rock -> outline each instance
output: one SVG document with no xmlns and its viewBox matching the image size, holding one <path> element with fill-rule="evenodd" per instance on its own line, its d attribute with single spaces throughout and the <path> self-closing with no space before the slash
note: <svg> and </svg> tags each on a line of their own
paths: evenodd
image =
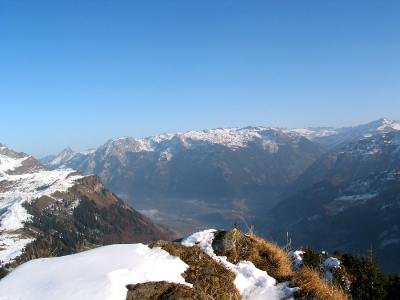
<svg viewBox="0 0 400 300">
<path fill-rule="evenodd" d="M 210 298 L 205 295 L 185 285 L 167 282 L 165 281 L 161 281 L 159 282 L 150 282 L 142 283 L 131 285 L 127 285 L 128 290 L 126 300 L 172 300 L 195 299 L 204 300 Z"/>
</svg>

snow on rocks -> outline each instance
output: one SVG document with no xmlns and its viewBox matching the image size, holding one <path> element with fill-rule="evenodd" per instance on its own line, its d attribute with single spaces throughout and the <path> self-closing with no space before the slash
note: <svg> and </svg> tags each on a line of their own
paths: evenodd
<svg viewBox="0 0 400 300">
<path fill-rule="evenodd" d="M 334 257 L 329 257 L 325 259 L 322 264 L 324 269 L 324 275 L 325 279 L 329 282 L 332 282 L 333 280 L 333 270 L 341 264 L 340 260 Z"/>
<path fill-rule="evenodd" d="M 101 247 L 76 254 L 60 257 L 39 259 L 33 260 L 18 267 L 7 276 L 0 281 L 0 300 L 49 300 L 56 299 L 61 300 L 65 299 L 84 300 L 88 299 L 123 300 L 126 296 L 126 285 L 151 281 L 165 281 L 183 284 L 190 286 L 181 275 L 188 267 L 180 258 L 172 256 L 167 252 L 159 248 L 151 248 L 142 244 L 121 244 Z"/>
<path fill-rule="evenodd" d="M 296 251 L 291 251 L 288 253 L 289 257 L 293 259 L 293 263 L 292 266 L 293 270 L 297 270 L 303 262 L 303 255 L 305 252 L 301 250 L 294 250 Z"/>
<path fill-rule="evenodd" d="M 329 257 L 324 260 L 323 265 L 324 267 L 331 270 L 332 269 L 336 267 L 341 264 L 340 260 L 334 257 Z"/>
<path fill-rule="evenodd" d="M 186 238 L 182 241 L 182 245 L 187 246 L 197 246 L 210 256 L 212 258 L 234 273 L 236 277 L 234 282 L 242 297 L 242 299 L 250 299 L 254 300 L 263 299 L 271 300 L 280 299 L 285 299 L 289 297 L 292 297 L 297 288 L 289 288 L 287 283 L 282 283 L 278 284 L 276 280 L 265 272 L 255 267 L 253 263 L 248 261 L 242 261 L 237 264 L 234 264 L 228 261 L 226 257 L 216 255 L 212 247 L 212 243 L 216 230 L 214 229 L 208 229 L 194 234 Z"/>
</svg>

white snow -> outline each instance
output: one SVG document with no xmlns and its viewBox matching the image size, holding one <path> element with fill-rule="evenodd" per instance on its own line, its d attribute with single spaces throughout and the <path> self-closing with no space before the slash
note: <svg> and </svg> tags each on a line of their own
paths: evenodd
<svg viewBox="0 0 400 300">
<path fill-rule="evenodd" d="M 26 246 L 28 244 L 33 241 L 35 240 L 31 238 L 23 238 L 18 234 L 9 233 L 5 233 L 0 235 L 0 266 L 4 263 L 6 263 L 14 259 L 20 255 L 22 251 Z"/>
<path fill-rule="evenodd" d="M 70 174 L 76 171 L 69 169 L 59 169 L 54 171 L 41 170 L 34 173 L 30 173 L 19 175 L 9 175 L 5 173 L 0 174 L 0 183 L 6 185 L 0 193 L 0 264 L 9 262 L 21 253 L 22 249 L 33 239 L 20 236 L 15 231 L 24 227 L 24 223 L 31 218 L 22 204 L 38 198 L 44 195 L 51 196 L 54 192 L 58 191 L 62 192 L 73 186 L 75 181 L 83 176 Z"/>
<path fill-rule="evenodd" d="M 267 274 L 268 273 L 255 267 L 253 263 L 248 261 L 242 261 L 237 264 L 234 264 L 228 261 L 226 257 L 218 256 L 213 252 L 212 243 L 216 229 L 208 229 L 194 234 L 184 239 L 181 243 L 185 246 L 192 246 L 196 245 L 216 261 L 220 263 L 228 269 L 235 273 L 236 277 L 234 282 L 242 297 L 242 299 L 265 300 L 286 299 L 292 296 L 297 289 L 298 288 L 289 288 L 287 283 L 278 284 L 275 279 Z"/>
<path fill-rule="evenodd" d="M 127 290 L 125 285 L 153 281 L 166 281 L 183 284 L 190 286 L 181 275 L 188 266 L 180 258 L 172 256 L 167 252 L 159 248 L 151 249 L 147 246 L 142 244 L 121 244 L 101 247 L 91 250 L 63 257 L 39 259 L 33 260 L 18 267 L 8 275 L 0 281 L 0 300 L 68 300 L 72 299 L 77 300 L 97 299 L 102 300 L 125 300 Z"/>
<path fill-rule="evenodd" d="M 0 154 L 0 179 L 2 175 L 5 175 L 5 172 L 12 171 L 21 166 L 23 162 L 24 161 L 30 157 L 28 156 L 27 156 L 20 158 L 14 158 L 7 156 L 3 154 Z"/>
<path fill-rule="evenodd" d="M 78 153 L 78 154 L 87 155 L 88 155 L 92 154 L 96 152 L 96 149 L 94 148 L 92 148 L 87 150 L 79 152 Z"/>
<path fill-rule="evenodd" d="M 332 282 L 333 280 L 333 275 L 332 271 L 341 264 L 340 260 L 334 257 L 328 257 L 323 261 L 324 273 L 324 277 L 328 282 Z"/>
<path fill-rule="evenodd" d="M 283 131 L 286 133 L 296 133 L 311 140 L 316 139 L 314 138 L 326 137 L 334 135 L 337 135 L 338 133 L 337 129 L 333 128 L 294 128 L 290 129 L 284 129 Z"/>
<path fill-rule="evenodd" d="M 303 255 L 305 252 L 301 250 L 294 250 L 296 251 L 291 251 L 288 253 L 289 257 L 293 259 L 292 269 L 297 270 L 303 262 Z"/>
<path fill-rule="evenodd" d="M 392 120 L 388 118 L 383 118 L 381 121 L 382 125 L 377 128 L 377 131 L 397 130 L 400 130 L 400 122 Z"/>
<path fill-rule="evenodd" d="M 341 264 L 340 260 L 334 257 L 329 257 L 325 259 L 323 263 L 324 267 L 330 269 L 330 270 L 336 267 Z"/>
</svg>

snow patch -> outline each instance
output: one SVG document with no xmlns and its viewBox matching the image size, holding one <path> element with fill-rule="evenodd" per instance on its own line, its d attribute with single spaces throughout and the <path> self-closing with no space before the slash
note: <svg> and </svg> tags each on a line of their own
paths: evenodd
<svg viewBox="0 0 400 300">
<path fill-rule="evenodd" d="M 9 234 L 1 234 L 0 237 L 0 266 L 4 263 L 6 263 L 14 259 L 20 255 L 22 254 L 22 250 L 30 243 L 35 240 L 31 238 L 21 238 L 21 236 L 17 234 L 11 234 L 7 233 Z"/>
<path fill-rule="evenodd" d="M 324 273 L 324 279 L 325 277 L 326 281 L 331 282 L 333 281 L 333 275 L 332 271 L 341 264 L 340 260 L 334 257 L 328 257 L 323 261 Z"/>
<path fill-rule="evenodd" d="M 71 299 L 78 300 L 94 299 L 115 300 L 125 300 L 127 290 L 125 285 L 154 281 L 165 281 L 183 284 L 190 286 L 181 275 L 188 267 L 180 258 L 172 256 L 160 248 L 151 249 L 147 246 L 142 244 L 122 244 L 102 247 L 72 255 L 54 258 L 36 259 L 21 265 L 0 281 L 1 300 L 67 300 Z"/>
<path fill-rule="evenodd" d="M 296 250 L 294 251 L 290 251 L 288 254 L 289 257 L 293 259 L 293 263 L 292 266 L 293 270 L 297 270 L 303 263 L 303 255 L 305 252 L 301 250 Z"/>
</svg>

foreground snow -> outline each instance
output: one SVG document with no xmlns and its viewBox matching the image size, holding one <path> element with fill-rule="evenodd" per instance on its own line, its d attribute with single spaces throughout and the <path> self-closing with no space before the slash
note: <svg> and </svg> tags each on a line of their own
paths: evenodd
<svg viewBox="0 0 400 300">
<path fill-rule="evenodd" d="M 84 300 L 90 299 L 123 300 L 126 296 L 126 285 L 151 281 L 166 281 L 188 285 L 181 274 L 189 267 L 179 258 L 172 256 L 167 252 L 159 248 L 150 248 L 142 244 L 122 244 L 102 247 L 72 255 L 62 257 L 33 260 L 20 266 L 0 281 L 0 300 L 37 300 L 56 299 L 61 300 L 65 299 Z"/>
<path fill-rule="evenodd" d="M 234 264 L 228 261 L 226 257 L 218 256 L 213 252 L 212 243 L 216 230 L 212 229 L 198 232 L 188 237 L 181 242 L 185 246 L 193 246 L 195 245 L 199 247 L 212 258 L 223 265 L 228 269 L 235 273 L 236 277 L 234 282 L 242 297 L 242 299 L 261 300 L 271 300 L 286 299 L 292 296 L 296 288 L 289 288 L 287 283 L 277 284 L 276 280 L 265 272 L 255 267 L 253 263 L 248 261 L 242 261 L 237 264 Z"/>
</svg>

